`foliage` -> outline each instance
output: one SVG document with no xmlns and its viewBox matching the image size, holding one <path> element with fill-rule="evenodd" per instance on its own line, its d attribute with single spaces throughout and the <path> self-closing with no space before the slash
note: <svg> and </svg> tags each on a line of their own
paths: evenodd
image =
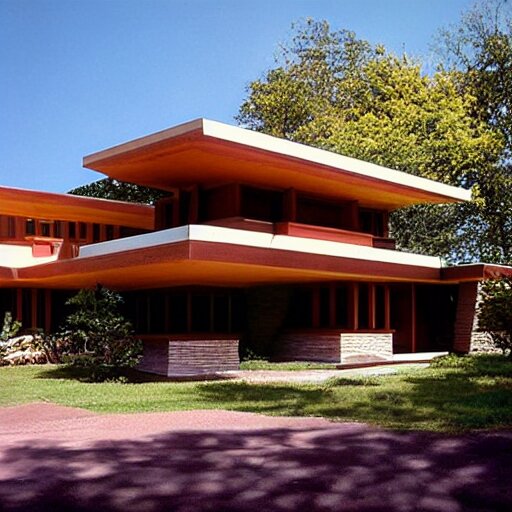
<svg viewBox="0 0 512 512">
<path fill-rule="evenodd" d="M 464 355 L 460 355 L 453 353 L 446 355 L 437 357 L 432 360 L 430 364 L 431 368 L 469 368 L 472 363 L 473 363 L 474 359 L 473 357 L 468 357 Z"/>
<path fill-rule="evenodd" d="M 482 300 L 479 306 L 478 319 L 479 329 L 488 332 L 497 348 L 501 349 L 505 353 L 512 357 L 512 279 L 506 278 L 488 281 L 482 285 Z"/>
<path fill-rule="evenodd" d="M 63 337 L 57 334 L 49 334 L 41 331 L 38 335 L 34 336 L 32 344 L 35 350 L 42 352 L 45 356 L 48 363 L 55 364 L 62 363 L 67 349 L 67 342 Z"/>
<path fill-rule="evenodd" d="M 67 366 L 39 367 L 14 367 L 0 368 L 0 406 L 11 405 L 43 400 L 99 412 L 138 412 L 213 409 L 225 409 L 260 413 L 272 415 L 319 416 L 338 421 L 357 421 L 406 430 L 462 431 L 479 428 L 509 428 L 512 424 L 512 364 L 509 357 L 483 355 L 458 358 L 468 363 L 456 367 L 409 369 L 395 375 L 364 377 L 348 377 L 346 372 L 340 372 L 340 378 L 321 384 L 251 384 L 237 381 L 200 382 L 173 382 L 132 371 L 125 374 L 131 381 L 128 385 L 115 382 L 89 384 L 91 369 Z"/>
<path fill-rule="evenodd" d="M 497 263 L 512 264 L 512 168 L 511 164 L 512 152 L 512 53 L 512 5 L 504 0 L 488 0 L 479 3 L 465 13 L 457 26 L 443 31 L 438 45 L 443 67 L 449 69 L 457 79 L 458 87 L 462 92 L 475 98 L 471 113 L 472 117 L 475 121 L 484 123 L 500 135 L 503 141 L 501 148 L 499 161 L 494 164 L 492 173 L 487 174 L 479 181 L 475 206 L 476 216 L 472 219 L 474 228 L 473 236 L 478 239 L 482 258 Z"/>
<path fill-rule="evenodd" d="M 83 289 L 67 301 L 67 305 L 72 306 L 74 310 L 66 319 L 66 330 L 61 336 L 65 344 L 63 353 L 70 355 L 73 363 L 78 365 L 83 364 L 92 366 L 95 370 L 95 377 L 100 379 L 106 375 L 108 369 L 127 367 L 135 365 L 141 352 L 141 343 L 133 338 L 131 324 L 120 314 L 119 309 L 123 299 L 119 294 L 98 285 L 95 290 Z"/>
<path fill-rule="evenodd" d="M 6 341 L 16 336 L 20 329 L 22 324 L 18 320 L 13 320 L 11 312 L 5 312 L 2 330 L 0 333 L 0 341 Z"/>
<path fill-rule="evenodd" d="M 273 371 L 277 370 L 288 371 L 318 370 L 318 369 L 331 370 L 335 370 L 337 365 L 333 363 L 302 362 L 269 362 L 268 360 L 255 358 L 241 362 L 240 367 L 241 370 L 254 370 Z"/>
<path fill-rule="evenodd" d="M 70 194 L 83 196 L 138 203 L 153 204 L 159 199 L 169 194 L 163 191 L 135 184 L 120 181 L 110 178 L 105 178 L 76 188 L 69 191 Z"/>
<path fill-rule="evenodd" d="M 441 69 L 431 76 L 422 74 L 420 63 L 406 56 L 395 56 L 381 46 L 374 46 L 345 30 L 332 32 L 327 22 L 308 19 L 298 27 L 290 43 L 282 46 L 275 68 L 267 72 L 265 76 L 250 83 L 247 97 L 241 106 L 237 119 L 243 126 L 263 132 L 326 149 L 450 184 L 474 188 L 475 200 L 468 205 L 422 205 L 395 212 L 391 220 L 391 228 L 400 248 L 430 254 L 438 254 L 453 262 L 487 259 L 500 262 L 506 260 L 507 247 L 497 245 L 493 229 L 503 229 L 512 222 L 497 213 L 510 211 L 509 204 L 503 202 L 503 189 L 508 190 L 508 173 L 496 171 L 496 166 L 502 156 L 507 134 L 479 112 L 482 101 L 475 88 L 463 87 L 460 69 Z"/>
</svg>

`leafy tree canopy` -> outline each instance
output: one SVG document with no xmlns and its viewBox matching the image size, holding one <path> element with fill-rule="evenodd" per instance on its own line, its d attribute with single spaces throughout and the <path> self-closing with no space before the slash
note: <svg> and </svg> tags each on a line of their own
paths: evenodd
<svg viewBox="0 0 512 512">
<path fill-rule="evenodd" d="M 69 191 L 70 194 L 84 196 L 139 203 L 152 204 L 162 197 L 168 194 L 163 191 L 130 183 L 117 181 L 111 178 L 105 178 L 83 186 L 78 187 Z"/>
<path fill-rule="evenodd" d="M 396 212 L 392 217 L 392 231 L 401 248 L 431 254 L 439 254 L 452 261 L 464 261 L 491 257 L 492 261 L 504 261 L 507 250 L 496 237 L 490 236 L 492 228 L 489 205 L 508 184 L 505 172 L 497 173 L 496 169 L 506 146 L 506 133 L 487 117 L 480 114 L 482 100 L 474 87 L 464 86 L 461 69 L 442 68 L 430 77 L 421 73 L 421 63 L 406 56 L 393 55 L 380 45 L 374 46 L 348 31 L 332 31 L 326 21 L 307 20 L 296 27 L 296 34 L 289 43 L 283 46 L 276 62 L 276 67 L 248 85 L 248 96 L 241 106 L 237 119 L 244 126 L 266 133 L 305 143 L 450 184 L 474 188 L 475 201 L 468 205 L 418 206 Z"/>
</svg>

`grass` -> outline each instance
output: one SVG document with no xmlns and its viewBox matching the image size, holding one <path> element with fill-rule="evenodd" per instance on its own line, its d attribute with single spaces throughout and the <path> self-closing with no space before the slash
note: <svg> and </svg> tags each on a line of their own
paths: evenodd
<svg viewBox="0 0 512 512">
<path fill-rule="evenodd" d="M 327 363 L 305 362 L 289 362 L 273 363 L 266 360 L 253 360 L 242 362 L 240 366 L 241 370 L 268 370 L 291 371 L 309 370 L 318 369 L 336 369 L 337 364 Z"/>
<path fill-rule="evenodd" d="M 252 384 L 228 381 L 190 382 L 172 382 L 155 379 L 125 384 L 117 383 L 87 383 L 85 370 L 57 366 L 0 367 L 0 407 L 36 401 L 46 401 L 106 413 L 189 410 L 194 409 L 224 409 L 256 412 L 272 415 L 319 416 L 338 421 L 362 421 L 390 428 L 456 432 L 477 429 L 508 428 L 512 426 L 512 361 L 499 356 L 473 356 L 461 358 L 448 357 L 423 370 L 406 370 L 395 375 L 367 377 L 337 377 L 324 384 Z"/>
</svg>

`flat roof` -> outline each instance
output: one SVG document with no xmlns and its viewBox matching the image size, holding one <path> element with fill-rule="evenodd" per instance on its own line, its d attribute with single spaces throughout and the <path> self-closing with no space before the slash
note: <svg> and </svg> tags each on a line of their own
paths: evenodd
<svg viewBox="0 0 512 512">
<path fill-rule="evenodd" d="M 392 251 L 335 242 L 322 241 L 204 225 L 190 225 L 81 247 L 80 256 L 16 270 L 16 275 L 3 281 L 0 273 L 0 286 L 16 285 L 64 288 L 76 288 L 92 286 L 99 282 L 108 287 L 122 290 L 187 285 L 244 286 L 341 280 L 400 281 L 438 282 L 440 277 L 440 259 L 434 257 L 399 253 Z"/>
<path fill-rule="evenodd" d="M 198 119 L 193 121 L 86 156 L 83 161 L 84 167 L 103 173 L 115 179 L 163 189 L 200 183 L 208 187 L 227 182 L 238 182 L 276 188 L 293 188 L 307 192 L 350 200 L 358 199 L 362 206 L 392 209 L 419 203 L 444 203 L 471 200 L 471 191 L 416 176 L 335 153 L 206 119 Z"/>
<path fill-rule="evenodd" d="M 6 215 L 51 220 L 76 221 L 118 225 L 129 227 L 145 229 L 154 229 L 154 206 L 73 195 L 46 192 L 8 187 L 0 187 L 0 215 Z"/>
<path fill-rule="evenodd" d="M 121 290 L 189 285 L 241 286 L 351 280 L 381 282 L 406 282 L 446 284 L 487 279 L 512 275 L 512 268 L 498 265 L 475 264 L 443 268 L 439 258 L 337 242 L 323 241 L 203 225 L 189 225 L 122 239 L 108 241 L 81 247 L 79 257 L 55 261 L 23 268 L 8 268 L 0 266 L 0 287 L 29 286 L 64 288 L 77 288 L 93 286 L 99 282 L 106 286 Z"/>
</svg>

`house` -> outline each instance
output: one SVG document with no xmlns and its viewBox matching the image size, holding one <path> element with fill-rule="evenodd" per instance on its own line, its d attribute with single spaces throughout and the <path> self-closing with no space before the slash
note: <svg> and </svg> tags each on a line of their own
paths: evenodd
<svg viewBox="0 0 512 512">
<path fill-rule="evenodd" d="M 77 289 L 101 284 L 124 293 L 127 314 L 144 343 L 143 370 L 169 376 L 208 373 L 239 368 L 239 342 L 259 347 L 277 359 L 350 363 L 368 359 L 387 360 L 400 353 L 470 350 L 478 282 L 488 277 L 512 274 L 512 268 L 485 264 L 444 267 L 439 258 L 397 251 L 388 231 L 388 215 L 394 209 L 420 203 L 449 203 L 469 200 L 471 192 L 351 158 L 201 118 L 85 157 L 84 166 L 116 179 L 161 189 L 168 194 L 153 206 L 0 187 L 0 312 L 8 310 L 27 327 L 56 328 L 65 316 L 65 300 Z"/>
</svg>

